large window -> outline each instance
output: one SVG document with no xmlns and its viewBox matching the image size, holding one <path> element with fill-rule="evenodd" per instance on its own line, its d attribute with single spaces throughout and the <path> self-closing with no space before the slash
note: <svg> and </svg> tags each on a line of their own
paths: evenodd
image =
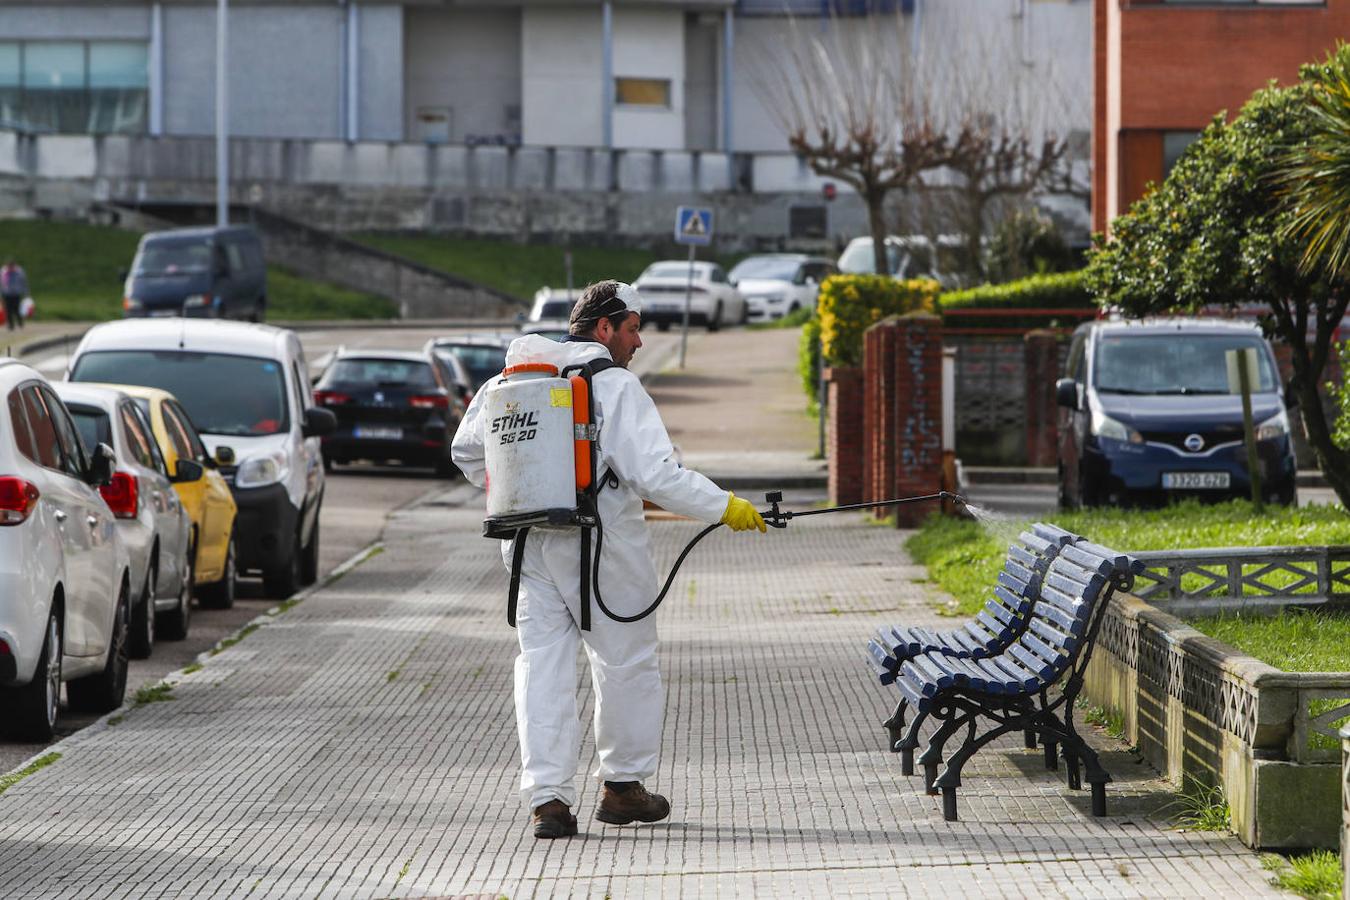
<svg viewBox="0 0 1350 900">
<path fill-rule="evenodd" d="M 66 133 L 136 133 L 145 131 L 148 100 L 148 45 L 137 42 L 41 41 L 0 41 L 0 124 L 39 131 Z"/>
</svg>

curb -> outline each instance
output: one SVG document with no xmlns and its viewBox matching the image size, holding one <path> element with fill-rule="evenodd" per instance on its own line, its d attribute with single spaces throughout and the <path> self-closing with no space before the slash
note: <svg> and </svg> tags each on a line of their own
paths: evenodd
<svg viewBox="0 0 1350 900">
<path fill-rule="evenodd" d="M 1011 485 L 1026 484 L 1049 485 L 1057 484 L 1057 472 L 1055 468 L 1041 467 L 1015 467 L 963 466 L 963 471 L 969 484 L 976 485 Z M 1326 488 L 1330 486 L 1321 472 L 1317 470 L 1304 470 L 1297 473 L 1297 486 L 1304 487 Z"/>
</svg>

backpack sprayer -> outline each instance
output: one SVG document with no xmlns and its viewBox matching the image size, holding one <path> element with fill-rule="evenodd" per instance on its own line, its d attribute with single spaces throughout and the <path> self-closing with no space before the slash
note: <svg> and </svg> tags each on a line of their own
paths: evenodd
<svg viewBox="0 0 1350 900">
<path fill-rule="evenodd" d="M 723 523 L 707 526 L 684 546 L 654 602 L 634 615 L 619 615 L 608 608 L 599 589 L 599 572 L 604 525 L 598 513 L 598 493 L 606 486 L 618 487 L 619 481 L 611 469 L 596 479 L 598 426 L 595 422 L 592 379 L 598 373 L 617 364 L 604 358 L 560 369 L 547 363 L 530 363 L 507 367 L 498 380 L 485 388 L 485 459 L 487 474 L 487 514 L 483 526 L 484 537 L 515 540 L 509 587 L 508 622 L 514 628 L 525 544 L 531 526 L 580 528 L 581 588 L 580 627 L 589 631 L 591 593 L 602 611 L 615 622 L 636 622 L 654 613 L 664 599 L 681 565 L 695 546 Z M 760 511 L 766 525 L 783 530 L 795 518 L 932 501 L 948 500 L 966 505 L 962 496 L 943 490 L 931 494 L 799 511 L 780 510 L 781 490 L 765 494 L 771 509 Z M 591 531 L 595 531 L 595 553 L 591 549 Z"/>
</svg>

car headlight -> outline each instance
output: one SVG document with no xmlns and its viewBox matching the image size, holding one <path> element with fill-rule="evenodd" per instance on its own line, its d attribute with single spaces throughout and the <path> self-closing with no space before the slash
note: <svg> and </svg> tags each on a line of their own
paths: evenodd
<svg viewBox="0 0 1350 900">
<path fill-rule="evenodd" d="M 212 299 L 209 295 L 203 294 L 195 294 L 185 297 L 183 304 L 184 308 L 197 308 L 211 305 Z"/>
<path fill-rule="evenodd" d="M 1091 428 L 1092 433 L 1100 437 L 1136 444 L 1143 443 L 1142 435 L 1136 430 L 1106 415 L 1099 409 L 1092 409 Z"/>
<path fill-rule="evenodd" d="M 1286 412 L 1282 410 L 1275 415 L 1260 423 L 1255 430 L 1255 437 L 1257 441 L 1269 440 L 1288 435 L 1290 430 L 1289 422 Z"/>
<path fill-rule="evenodd" d="M 133 311 L 143 309 L 143 304 L 137 299 L 130 296 L 124 296 L 123 301 L 123 307 L 124 311 Z"/>
<path fill-rule="evenodd" d="M 285 454 L 279 450 L 247 458 L 239 464 L 235 478 L 235 486 L 239 488 L 249 488 L 262 487 L 282 481 L 288 474 Z"/>
</svg>

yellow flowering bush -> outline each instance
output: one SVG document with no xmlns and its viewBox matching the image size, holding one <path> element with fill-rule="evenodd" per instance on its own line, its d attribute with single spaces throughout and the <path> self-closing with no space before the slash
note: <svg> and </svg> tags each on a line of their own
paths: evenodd
<svg viewBox="0 0 1350 900">
<path fill-rule="evenodd" d="M 899 280 L 885 275 L 833 275 L 822 284 L 818 304 L 819 325 L 822 351 L 827 366 L 858 366 L 862 364 L 864 332 L 883 318 L 919 311 L 934 312 L 941 286 L 932 279 Z"/>
</svg>

